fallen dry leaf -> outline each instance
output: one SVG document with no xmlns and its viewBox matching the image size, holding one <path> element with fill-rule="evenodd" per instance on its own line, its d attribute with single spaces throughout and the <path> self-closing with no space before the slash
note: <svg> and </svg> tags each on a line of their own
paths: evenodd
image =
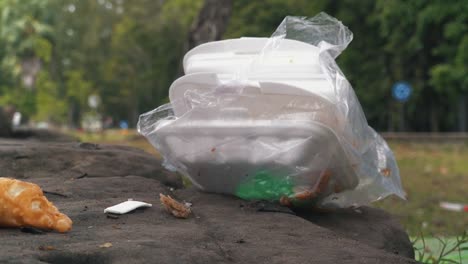
<svg viewBox="0 0 468 264">
<path fill-rule="evenodd" d="M 98 246 L 101 248 L 109 248 L 113 246 L 112 243 L 108 242 L 105 243 Z"/>
<path fill-rule="evenodd" d="M 160 193 L 160 200 L 162 204 L 169 213 L 178 218 L 188 218 L 191 213 L 191 212 L 190 208 L 168 196 L 164 195 Z"/>
</svg>

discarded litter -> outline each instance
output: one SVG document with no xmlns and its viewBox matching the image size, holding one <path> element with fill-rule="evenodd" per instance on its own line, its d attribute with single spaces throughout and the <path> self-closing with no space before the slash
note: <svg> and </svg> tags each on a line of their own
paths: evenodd
<svg viewBox="0 0 468 264">
<path fill-rule="evenodd" d="M 321 12 L 314 18 L 286 17 L 271 38 L 240 38 L 207 43 L 194 48 L 185 55 L 183 63 L 185 75 L 174 81 L 169 90 L 170 102 L 140 116 L 138 129 L 163 156 L 166 168 L 177 171 L 190 178 L 197 187 L 210 192 L 233 194 L 245 199 L 257 199 L 279 201 L 284 205 L 330 207 L 346 207 L 366 204 L 393 194 L 404 199 L 405 194 L 401 186 L 398 168 L 393 154 L 386 143 L 368 124 L 355 93 L 334 60 L 352 40 L 352 32 L 339 21 Z"/>
<path fill-rule="evenodd" d="M 110 207 L 104 209 L 104 213 L 119 214 L 125 214 L 138 208 L 145 207 L 152 207 L 152 204 L 147 203 L 139 201 L 135 201 L 130 199 L 129 200 Z"/>
<path fill-rule="evenodd" d="M 444 202 L 440 202 L 440 207 L 447 210 L 458 212 L 468 212 L 468 205 L 466 205 L 458 203 Z"/>
<path fill-rule="evenodd" d="M 113 246 L 113 244 L 109 242 L 107 242 L 98 246 L 101 248 L 109 248 Z"/>
<path fill-rule="evenodd" d="M 191 213 L 191 211 L 190 206 L 187 205 L 188 203 L 183 204 L 177 201 L 171 197 L 163 194 L 160 194 L 160 200 L 165 209 L 174 216 L 178 218 L 188 218 Z"/>
</svg>

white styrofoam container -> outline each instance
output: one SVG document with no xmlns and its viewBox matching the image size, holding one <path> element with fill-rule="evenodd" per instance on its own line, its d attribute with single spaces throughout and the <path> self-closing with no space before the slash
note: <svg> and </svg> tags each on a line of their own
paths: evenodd
<svg viewBox="0 0 468 264">
<path fill-rule="evenodd" d="M 242 120 L 227 120 L 210 121 L 206 120 L 194 120 L 188 122 L 167 121 L 159 125 L 158 132 L 160 139 L 159 149 L 165 153 L 171 153 L 166 158 L 178 165 L 200 188 L 214 192 L 225 193 L 235 193 L 235 188 L 244 180 L 258 172 L 268 170 L 277 175 L 283 175 L 288 177 L 299 186 L 315 186 L 323 170 L 331 170 L 332 175 L 341 175 L 333 180 L 343 189 L 350 189 L 358 185 L 358 179 L 351 164 L 343 152 L 334 133 L 327 127 L 315 122 L 300 122 L 292 120 L 281 121 L 261 120 L 246 122 Z M 322 155 L 318 152 L 327 154 Z"/>
<path fill-rule="evenodd" d="M 186 98 L 188 92 L 194 93 L 200 95 L 221 95 L 231 93 L 242 93 L 249 94 L 256 97 L 258 101 L 262 101 L 269 95 L 277 95 L 277 100 L 271 103 L 291 102 L 291 97 L 306 97 L 311 104 L 332 105 L 333 101 L 329 97 L 328 93 L 333 93 L 327 81 L 325 80 L 308 80 L 302 81 L 292 80 L 272 81 L 267 78 L 264 80 L 252 80 L 239 82 L 235 80 L 222 80 L 220 75 L 213 73 L 193 73 L 181 77 L 173 82 L 169 90 L 169 99 L 174 105 L 174 109 L 176 116 L 181 116 L 191 108 L 190 103 Z M 314 93 L 305 88 L 313 85 Z M 327 91 L 322 93 L 319 91 Z"/>
<path fill-rule="evenodd" d="M 183 60 L 183 65 L 185 74 L 201 72 L 228 73 L 234 73 L 251 64 L 255 59 L 261 68 L 267 71 L 275 70 L 280 68 L 287 73 L 292 74 L 306 72 L 311 73 L 320 73 L 320 68 L 318 62 L 318 48 L 312 45 L 303 42 L 287 39 L 278 40 L 274 43 L 268 38 L 238 38 L 211 42 L 200 45 L 187 52 Z"/>
<path fill-rule="evenodd" d="M 298 185 L 313 186 L 317 183 L 321 171 L 328 169 L 339 175 L 334 181 L 344 189 L 352 189 L 359 183 L 355 170 L 356 164 L 348 160 L 335 133 L 342 124 L 335 110 L 335 93 L 322 72 L 318 63 L 318 48 L 302 42 L 283 39 L 278 47 L 259 59 L 269 39 L 263 38 L 245 38 L 213 42 L 201 45 L 188 52 L 184 58 L 184 70 L 186 75 L 176 80 L 170 87 L 169 96 L 177 120 L 160 121 L 156 129 L 157 133 L 148 135 L 151 142 L 158 142 L 157 147 L 166 157 L 171 164 L 176 164 L 201 188 L 209 191 L 234 194 L 236 188 L 243 180 L 261 170 L 268 169 L 294 179 Z M 195 101 L 201 101 L 200 107 L 192 108 Z M 191 95 L 198 96 L 197 100 L 189 99 Z M 239 69 L 248 69 L 243 74 Z"/>
<path fill-rule="evenodd" d="M 190 75 L 194 73 L 213 73 L 217 75 L 218 79 L 224 81 L 237 78 L 246 79 L 254 81 L 266 81 L 290 84 L 310 92 L 321 96 L 333 103 L 336 102 L 335 93 L 332 87 L 328 82 L 320 67 L 318 57 L 318 48 L 312 45 L 303 42 L 287 39 L 283 39 L 279 40 L 275 43 L 271 43 L 269 38 L 240 38 L 211 42 L 200 45 L 191 50 L 184 55 L 183 65 L 185 74 Z M 287 90 L 282 93 L 289 93 Z M 276 45 L 274 48 L 270 45 Z"/>
</svg>

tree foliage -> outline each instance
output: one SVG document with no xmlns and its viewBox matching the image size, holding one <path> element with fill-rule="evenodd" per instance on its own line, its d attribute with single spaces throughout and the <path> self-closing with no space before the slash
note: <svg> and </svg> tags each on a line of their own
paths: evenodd
<svg viewBox="0 0 468 264">
<path fill-rule="evenodd" d="M 468 6 L 464 1 L 426 1 L 422 0 L 410 1 L 397 0 L 393 1 L 373 0 L 354 1 L 350 0 L 334 1 L 236 1 L 230 27 L 226 35 L 230 37 L 251 36 L 269 36 L 285 16 L 290 14 L 306 16 L 312 16 L 322 10 L 338 18 L 354 32 L 354 40 L 338 59 L 338 63 L 353 86 L 362 104 L 370 124 L 380 130 L 413 130 L 418 131 L 457 130 L 457 123 L 466 119 L 465 107 L 467 90 Z M 391 96 L 391 86 L 398 81 L 407 81 L 413 86 L 413 95 L 407 103 L 403 104 L 395 101 Z"/>
<path fill-rule="evenodd" d="M 168 88 L 179 72 L 189 30 L 204 1 L 178 0 L 164 1 L 142 0 L 27 0 L 1 0 L 0 8 L 0 104 L 12 104 L 32 119 L 78 126 L 83 115 L 90 111 L 87 100 L 90 95 L 99 95 L 102 103 L 98 110 L 105 116 L 109 116 L 116 120 L 129 120 L 131 125 L 135 125 L 138 114 L 151 109 L 166 101 Z M 448 130 L 465 129 L 462 124 L 467 122 L 466 97 L 468 90 L 468 5 L 462 1 L 427 1 L 343 0 L 339 1 L 275 0 L 257 1 L 235 0 L 228 28 L 223 37 L 230 38 L 245 36 L 269 36 L 286 15 L 313 16 L 322 10 L 344 22 L 354 33 L 354 40 L 338 59 L 338 63 L 356 91 L 370 124 L 380 130 Z M 409 82 L 413 88 L 412 98 L 404 105 L 391 98 L 391 86 L 401 80 Z"/>
<path fill-rule="evenodd" d="M 102 100 L 101 112 L 117 120 L 122 119 L 130 120 L 134 126 L 139 113 L 149 110 L 166 100 L 168 87 L 177 74 L 180 61 L 184 51 L 184 43 L 190 24 L 197 13 L 203 2 L 186 0 L 165 1 L 139 0 L 135 1 L 113 0 L 69 0 L 63 1 L 41 0 L 22 1 L 18 0 L 5 0 L 0 3 L 0 61 L 3 67 L 0 73 L 0 104 L 12 104 L 35 120 L 41 120 L 58 123 L 68 122 L 72 126 L 79 126 L 81 117 L 90 110 L 86 99 L 92 94 L 98 94 Z M 33 89 L 27 89 L 21 81 L 22 60 L 36 57 L 41 63 L 40 72 L 36 75 Z"/>
</svg>

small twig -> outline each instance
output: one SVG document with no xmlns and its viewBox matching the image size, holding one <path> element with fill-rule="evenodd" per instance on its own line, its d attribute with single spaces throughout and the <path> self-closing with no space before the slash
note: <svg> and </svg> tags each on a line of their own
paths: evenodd
<svg viewBox="0 0 468 264">
<path fill-rule="evenodd" d="M 441 251 L 439 258 L 439 260 L 449 261 L 449 259 L 446 259 L 447 256 L 456 250 L 458 250 L 458 251 L 460 262 L 461 264 L 461 251 L 463 251 L 465 249 L 461 247 L 464 243 L 468 242 L 468 239 L 466 231 L 459 237 L 457 235 L 456 239 L 457 241 L 454 246 L 449 249 L 450 250 L 445 251 L 446 245 L 449 242 L 447 242 L 443 244 L 444 246 Z"/>
<path fill-rule="evenodd" d="M 423 245 L 422 246 L 422 255 L 420 260 L 422 261 L 420 262 L 424 262 L 424 259 L 426 247 L 424 236 L 423 235 L 421 230 L 420 233 L 420 234 Z"/>
<path fill-rule="evenodd" d="M 438 259 L 439 260 L 443 258 L 445 251 L 446 248 L 448 243 L 447 242 L 442 240 L 441 238 L 437 237 L 436 238 L 442 245 L 442 250 L 441 248 L 440 253 Z"/>
<path fill-rule="evenodd" d="M 69 198 L 69 196 L 65 194 L 60 193 L 51 191 L 44 191 L 46 190 L 42 191 L 46 194 L 49 194 L 58 196 L 66 198 Z"/>
<path fill-rule="evenodd" d="M 462 263 L 462 252 L 468 251 L 468 247 L 463 245 L 468 242 L 468 233 L 466 230 L 461 236 L 457 236 L 455 244 L 452 243 L 439 237 L 434 238 L 441 244 L 441 248 L 437 255 L 432 255 L 435 253 L 430 250 L 428 256 L 426 253 L 426 246 L 425 237 L 420 230 L 420 236 L 412 241 L 413 247 L 417 254 L 418 258 L 417 260 L 423 263 L 431 263 L 436 264 L 443 263 Z M 450 258 L 448 258 L 452 253 L 456 253 L 458 250 L 458 257 L 460 262 L 458 262 Z M 420 239 L 422 243 L 422 248 L 416 247 L 416 244 Z"/>
<path fill-rule="evenodd" d="M 81 179 L 89 175 L 86 173 L 82 173 L 82 174 L 74 178 L 77 179 Z"/>
<path fill-rule="evenodd" d="M 15 158 L 14 159 L 16 160 L 21 159 L 25 159 L 30 157 L 26 155 L 17 155 L 13 157 Z"/>
<path fill-rule="evenodd" d="M 295 213 L 291 211 L 275 209 L 271 208 L 259 208 L 258 207 L 257 212 L 266 212 L 279 213 L 283 213 L 287 214 L 296 215 Z"/>
</svg>

